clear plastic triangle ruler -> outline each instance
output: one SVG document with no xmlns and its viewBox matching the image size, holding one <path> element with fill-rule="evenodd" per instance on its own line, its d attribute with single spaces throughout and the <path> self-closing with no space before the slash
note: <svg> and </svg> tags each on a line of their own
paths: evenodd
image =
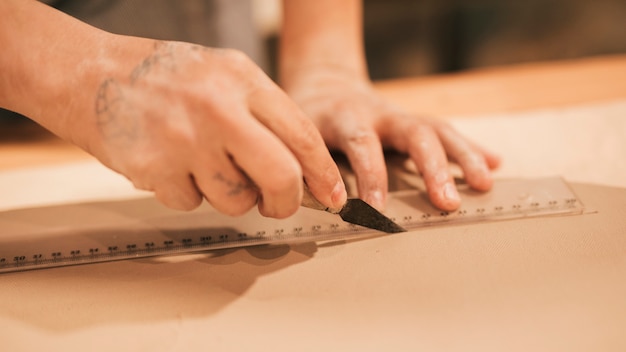
<svg viewBox="0 0 626 352">
<path fill-rule="evenodd" d="M 303 208 L 290 218 L 279 220 L 261 217 L 255 209 L 240 217 L 224 216 L 207 205 L 190 212 L 181 212 L 168 209 L 150 198 L 129 200 L 62 205 L 0 212 L 0 273 L 166 255 L 259 245 L 347 240 L 375 236 L 393 236 L 343 222 L 337 215 Z M 432 207 L 423 193 L 416 190 L 397 191 L 390 194 L 385 214 L 417 236 L 431 226 L 445 226 L 553 215 L 567 215 L 582 214 L 584 207 L 565 181 L 559 178 L 497 180 L 491 192 L 481 193 L 461 188 L 462 206 L 454 212 L 445 212 Z"/>
</svg>

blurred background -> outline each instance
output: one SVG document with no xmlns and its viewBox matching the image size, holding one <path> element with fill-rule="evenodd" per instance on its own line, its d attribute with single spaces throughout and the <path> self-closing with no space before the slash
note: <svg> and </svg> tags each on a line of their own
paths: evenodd
<svg viewBox="0 0 626 352">
<path fill-rule="evenodd" d="M 538 61 L 559 60 L 622 53 L 626 53 L 626 0 L 364 0 L 364 34 L 370 74 L 373 80 L 380 80 L 452 72 L 470 69 Z M 97 27 L 116 33 L 164 39 L 188 41 L 210 46 L 235 47 L 245 51 L 275 79 L 276 55 L 281 17 L 280 0 L 187 0 L 183 1 L 153 0 L 43 0 L 48 4 Z M 13 121 L 16 114 L 0 110 L 0 121 Z"/>
<path fill-rule="evenodd" d="M 377 80 L 455 71 L 482 67 L 539 61 L 570 59 L 599 55 L 626 53 L 626 0 L 382 0 L 364 0 L 364 24 L 366 48 L 371 78 Z M 272 32 L 271 7 L 266 0 L 258 0 L 254 3 L 258 21 L 263 26 L 270 48 L 274 45 L 275 36 Z"/>
</svg>

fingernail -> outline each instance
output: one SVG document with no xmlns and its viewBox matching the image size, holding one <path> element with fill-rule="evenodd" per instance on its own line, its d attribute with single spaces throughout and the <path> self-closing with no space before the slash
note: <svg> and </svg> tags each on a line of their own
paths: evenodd
<svg viewBox="0 0 626 352">
<path fill-rule="evenodd" d="M 454 201 L 460 201 L 460 197 L 457 191 L 455 186 L 451 183 L 446 183 L 444 186 L 443 191 L 443 195 L 446 199 Z"/>
<path fill-rule="evenodd" d="M 346 203 L 347 199 L 347 194 L 345 186 L 343 182 L 344 181 L 339 181 L 335 186 L 331 194 L 331 202 L 332 200 L 334 206 L 338 208 L 341 208 Z"/>
</svg>

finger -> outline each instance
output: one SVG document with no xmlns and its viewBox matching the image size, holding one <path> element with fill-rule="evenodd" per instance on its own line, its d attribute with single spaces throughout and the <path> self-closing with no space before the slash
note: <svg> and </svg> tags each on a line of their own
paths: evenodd
<svg viewBox="0 0 626 352">
<path fill-rule="evenodd" d="M 161 180 L 154 188 L 155 198 L 163 204 L 173 209 L 189 211 L 197 207 L 202 203 L 202 196 L 194 184 L 190 175 L 186 174 L 179 175 L 174 175 Z"/>
<path fill-rule="evenodd" d="M 260 194 L 258 202 L 259 210 L 264 216 L 282 218 L 290 216 L 299 208 L 303 192 L 303 183 L 302 172 L 299 162 L 291 152 L 279 138 L 250 114 L 241 112 L 240 116 L 247 114 L 248 116 L 238 120 L 239 124 L 244 123 L 244 125 L 231 126 L 228 135 L 230 136 L 225 145 L 227 153 L 232 157 L 234 164 L 242 170 L 256 185 Z"/>
<path fill-rule="evenodd" d="M 483 156 L 487 165 L 490 170 L 494 170 L 498 168 L 502 162 L 502 158 L 498 155 L 486 149 L 481 146 L 469 141 L 470 145 L 472 145 L 474 149 L 478 150 Z"/>
<path fill-rule="evenodd" d="M 252 112 L 257 119 L 277 136 L 293 154 L 301 167 L 302 174 L 312 194 L 323 204 L 331 208 L 339 209 L 345 204 L 347 197 L 345 187 L 337 166 L 333 160 L 318 130 L 311 121 L 286 94 L 276 87 L 265 89 L 259 89 L 249 98 L 249 105 Z"/>
<path fill-rule="evenodd" d="M 194 166 L 193 172 L 195 183 L 209 203 L 217 210 L 225 214 L 232 216 L 242 215 L 253 207 L 257 202 L 258 196 L 258 192 L 253 182 L 234 165 L 233 162 L 226 153 L 221 150 L 213 153 L 205 158 L 200 158 Z"/>
<path fill-rule="evenodd" d="M 460 198 L 456 189 L 453 179 L 448 170 L 448 163 L 444 149 L 434 129 L 429 125 L 417 122 L 408 125 L 406 132 L 408 137 L 408 152 L 411 158 L 415 163 L 419 171 L 422 173 L 429 197 L 432 203 L 437 207 L 444 210 L 455 210 L 460 204 Z"/>
<path fill-rule="evenodd" d="M 160 160 L 160 156 L 154 156 L 156 154 L 144 153 L 141 159 L 133 160 L 132 168 L 128 168 L 127 173 L 134 176 L 129 177 L 136 189 L 144 190 L 153 192 L 156 199 L 167 207 L 179 210 L 192 210 L 201 204 L 202 200 L 202 196 L 196 187 L 189 173 L 186 172 L 187 166 L 180 160 L 175 160 L 167 166 L 156 160 Z M 148 156 L 152 154 L 152 158 Z"/>
<path fill-rule="evenodd" d="M 437 129 L 442 145 L 451 159 L 458 163 L 463 171 L 466 180 L 469 185 L 476 190 L 485 191 L 489 190 L 492 186 L 493 182 L 491 175 L 490 168 L 487 159 L 483 153 L 469 142 L 452 128 L 446 125 L 441 125 Z"/>
<path fill-rule="evenodd" d="M 358 193 L 361 198 L 373 207 L 382 211 L 384 208 L 387 195 L 387 173 L 382 145 L 377 133 L 371 128 L 355 133 L 356 128 L 345 132 L 340 142 L 340 149 L 345 153 L 356 176 L 357 182 Z"/>
</svg>

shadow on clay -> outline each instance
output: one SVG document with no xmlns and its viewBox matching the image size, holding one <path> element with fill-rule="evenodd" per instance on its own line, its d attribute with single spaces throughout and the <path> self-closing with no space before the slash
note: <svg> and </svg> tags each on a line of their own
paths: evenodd
<svg viewBox="0 0 626 352">
<path fill-rule="evenodd" d="M 227 249 L 176 256 L 159 257 L 4 274 L 0 276 L 0 314 L 50 331 L 70 331 L 96 325 L 113 325 L 117 323 L 156 322 L 188 317 L 203 317 L 215 314 L 240 298 L 263 276 L 283 270 L 312 258 L 319 249 L 314 242 L 294 245 L 266 245 L 233 249 Z M 71 225 L 64 235 L 90 244 L 103 246 L 115 237 L 123 243 L 135 243 L 140 247 L 145 239 L 159 237 L 180 242 L 185 238 L 223 234 L 236 235 L 234 228 L 206 226 L 206 212 L 173 215 L 144 200 L 116 203 L 87 204 L 40 210 L 36 209 L 2 214 L 1 220 L 6 219 L 5 227 L 19 223 L 37 227 L 61 229 Z M 59 238 L 58 233 L 47 238 L 37 232 L 39 237 L 17 236 L 1 239 L 0 249 L 7 250 L 7 246 L 35 244 L 43 248 L 51 248 Z M 16 297 L 27 304 L 15 305 Z M 95 219 L 100 225 L 94 227 Z"/>
<path fill-rule="evenodd" d="M 203 317 L 215 314 L 232 304 L 253 287 L 259 278 L 307 261 L 315 255 L 319 248 L 346 244 L 346 240 L 322 244 L 308 243 L 286 246 L 260 246 L 218 250 L 187 255 L 141 259 L 0 275 L 0 314 L 52 331 L 69 331 L 97 325 L 112 325 L 117 323 L 156 322 L 188 317 Z M 62 207 L 25 210 L 0 214 L 0 221 L 5 217 L 9 225 L 17 223 L 40 228 L 70 228 L 73 236 L 78 236 L 95 245 L 109 243 L 114 236 L 124 243 L 143 244 L 145 240 L 159 236 L 181 242 L 183 238 L 197 238 L 201 236 L 225 234 L 236 236 L 238 232 L 229 226 L 215 228 L 206 225 L 212 213 L 202 209 L 182 215 L 165 209 L 151 200 L 139 200 L 68 205 Z M 46 248 L 53 248 L 53 242 L 48 245 L 44 241 L 56 241 L 58 238 L 30 238 Z M 15 306 L 15 296 L 28 305 Z"/>
<path fill-rule="evenodd" d="M 312 259 L 317 249 L 316 243 L 306 243 L 292 246 L 283 245 L 221 250 L 208 253 L 124 261 L 6 274 L 0 276 L 0 284 L 6 288 L 0 294 L 0 313 L 47 330 L 66 331 L 86 328 L 95 325 L 112 325 L 116 323 L 155 322 L 187 317 L 204 317 L 218 312 L 234 302 L 253 286 L 260 277 Z M 19 296 L 27 305 L 15 306 L 13 297 Z"/>
</svg>

